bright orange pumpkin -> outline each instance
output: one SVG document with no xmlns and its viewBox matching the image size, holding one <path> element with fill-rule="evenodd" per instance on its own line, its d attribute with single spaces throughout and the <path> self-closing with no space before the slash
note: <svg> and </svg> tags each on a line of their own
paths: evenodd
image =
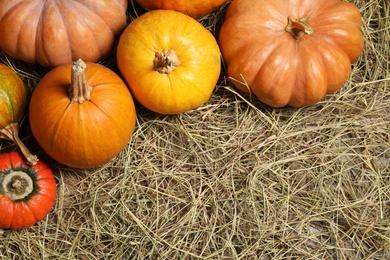
<svg viewBox="0 0 390 260">
<path fill-rule="evenodd" d="M 53 206 L 56 198 L 56 184 L 53 173 L 47 165 L 40 161 L 32 166 L 26 165 L 24 156 L 19 152 L 14 151 L 8 153 L 0 154 L 0 229 L 17 229 L 29 227 L 41 220 L 49 213 Z"/>
<path fill-rule="evenodd" d="M 119 76 L 109 69 L 100 64 L 78 61 L 56 67 L 46 74 L 37 85 L 32 95 L 29 112 L 30 126 L 33 134 L 39 144 L 47 154 L 62 164 L 77 168 L 88 168 L 100 166 L 114 158 L 128 143 L 132 135 L 135 125 L 136 114 L 133 100 L 129 90 L 126 85 Z"/>
<path fill-rule="evenodd" d="M 154 10 L 146 13 L 132 21 L 122 34 L 120 38 L 117 50 L 117 61 L 119 69 L 137 100 L 148 109 L 163 114 L 175 114 L 185 112 L 200 106 L 209 99 L 218 80 L 221 68 L 219 47 L 213 35 L 204 27 L 194 19 L 179 12 L 168 10 Z"/>
<path fill-rule="evenodd" d="M 19 128 L 18 122 L 20 122 L 25 114 L 28 100 L 28 96 L 27 89 L 20 77 L 16 73 L 15 71 L 6 65 L 0 63 L 0 135 L 0 139 L 6 139 L 15 142 L 21 150 L 30 164 L 35 164 L 38 160 L 36 156 L 32 155 L 19 138 Z"/>
<path fill-rule="evenodd" d="M 161 0 L 136 0 L 137 3 L 142 7 L 148 10 L 152 10 L 161 9 L 178 11 L 188 15 L 194 18 L 200 18 L 206 15 L 211 13 L 216 10 L 228 1 L 226 0 L 177 0 L 173 1 Z"/>
<path fill-rule="evenodd" d="M 105 56 L 113 49 L 115 37 L 123 30 L 126 24 L 126 12 L 128 4 L 128 0 L 99 1 L 95 0 L 49 0 L 31 0 L 27 1 L 21 0 L 6 0 L 0 2 L 0 48 L 12 57 L 31 63 L 38 63 L 46 67 L 53 67 L 80 59 L 95 62 Z"/>
<path fill-rule="evenodd" d="M 225 20 L 219 33 L 219 44 L 233 84 L 242 91 L 251 91 L 262 101 L 270 106 L 281 107 L 288 105 L 296 107 L 311 105 L 319 101 L 327 94 L 332 93 L 339 89 L 349 77 L 352 63 L 357 60 L 364 46 L 364 40 L 360 29 L 362 21 L 360 13 L 357 7 L 351 3 L 339 0 L 313 0 L 309 1 L 295 0 L 276 0 L 272 1 L 260 0 L 234 0 L 228 8 Z"/>
</svg>

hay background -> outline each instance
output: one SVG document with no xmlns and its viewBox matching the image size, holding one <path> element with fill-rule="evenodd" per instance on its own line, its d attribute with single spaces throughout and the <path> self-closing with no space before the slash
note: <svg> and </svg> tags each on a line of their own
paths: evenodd
<svg viewBox="0 0 390 260">
<path fill-rule="evenodd" d="M 169 116 L 155 114 L 138 105 L 137 128 L 128 146 L 111 162 L 97 169 L 81 170 L 68 168 L 55 162 L 42 152 L 29 131 L 27 119 L 22 124 L 21 135 L 26 145 L 54 170 L 58 184 L 58 197 L 52 212 L 40 223 L 30 228 L 16 231 L 0 230 L 0 259 L 390 259 L 390 64 L 390 5 L 388 0 L 353 0 L 362 13 L 365 48 L 359 60 L 354 64 L 350 78 L 338 92 L 325 98 L 314 106 L 302 108 L 271 108 L 229 86 L 224 69 L 212 97 L 204 106 L 184 114 Z M 31 91 L 47 70 L 13 60 L 1 53 L 2 62 L 13 66 L 29 87 Z M 227 4 L 217 12 L 200 21 L 217 36 Z M 143 12 L 138 7 L 129 5 L 129 21 Z M 16 148 L 10 142 L 1 141 L 0 147 L 2 153 Z M 115 53 L 101 62 L 115 70 Z"/>
</svg>

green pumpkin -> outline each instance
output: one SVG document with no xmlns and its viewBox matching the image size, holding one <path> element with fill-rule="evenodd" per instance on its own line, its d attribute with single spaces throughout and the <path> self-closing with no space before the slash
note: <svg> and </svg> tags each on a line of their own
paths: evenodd
<svg viewBox="0 0 390 260">
<path fill-rule="evenodd" d="M 0 139 L 5 139 L 13 141 L 18 146 L 25 157 L 28 164 L 32 165 L 36 164 L 38 160 L 36 156 L 31 154 L 27 147 L 22 142 L 19 138 L 19 122 L 21 121 L 26 111 L 28 99 L 28 94 L 27 89 L 23 82 L 16 73 L 16 72 L 6 65 L 0 63 L 0 135 Z"/>
<path fill-rule="evenodd" d="M 4 128 L 11 123 L 15 123 L 20 121 L 25 113 L 26 108 L 27 104 L 27 90 L 23 82 L 17 74 L 9 67 L 5 65 L 0 63 L 0 123 L 0 130 Z"/>
</svg>

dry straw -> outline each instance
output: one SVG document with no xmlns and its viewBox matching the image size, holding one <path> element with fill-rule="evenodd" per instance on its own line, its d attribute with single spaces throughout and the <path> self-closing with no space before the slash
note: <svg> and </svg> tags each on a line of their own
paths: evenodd
<svg viewBox="0 0 390 260">
<path fill-rule="evenodd" d="M 366 43 L 363 54 L 354 65 L 350 78 L 342 89 L 312 107 L 274 109 L 266 106 L 250 96 L 238 92 L 229 85 L 224 71 L 211 99 L 204 106 L 190 112 L 173 116 L 158 115 L 138 106 L 137 128 L 130 143 L 115 160 L 98 169 L 80 170 L 65 167 L 48 158 L 39 148 L 28 130 L 27 119 L 22 125 L 22 136 L 26 144 L 54 169 L 58 183 L 58 196 L 55 207 L 45 220 L 30 229 L 0 232 L 0 259 L 390 259 L 390 44 L 390 3 L 385 0 L 353 0 L 363 15 L 363 31 Z M 31 90 L 46 71 L 11 59 L 2 53 L 1 61 L 15 68 Z M 200 21 L 217 36 L 226 7 Z M 102 62 L 115 69 L 114 54 Z M 11 143 L 1 142 L 1 152 L 14 149 Z M 129 20 L 143 12 L 130 10 Z"/>
</svg>

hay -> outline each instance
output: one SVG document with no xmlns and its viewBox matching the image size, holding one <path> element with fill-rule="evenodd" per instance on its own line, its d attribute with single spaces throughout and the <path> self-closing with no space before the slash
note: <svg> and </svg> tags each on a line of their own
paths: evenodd
<svg viewBox="0 0 390 260">
<path fill-rule="evenodd" d="M 114 160 L 100 168 L 88 170 L 71 169 L 55 162 L 42 152 L 31 135 L 26 120 L 22 126 L 22 136 L 27 145 L 53 168 L 58 182 L 58 196 L 55 207 L 45 220 L 29 229 L 0 232 L 0 258 L 5 259 L 390 259 L 390 50 L 390 3 L 385 0 L 366 1 L 354 0 L 363 15 L 363 30 L 366 41 L 364 52 L 354 65 L 350 78 L 342 89 L 313 106 L 302 108 L 271 108 L 229 86 L 224 70 L 212 98 L 203 106 L 187 113 L 172 116 L 158 115 L 138 106 L 137 128 L 130 143 Z M 46 70 L 12 60 L 2 53 L 2 61 L 13 66 L 32 90 Z M 219 11 L 200 21 L 214 33 L 218 33 L 227 5 Z M 0 147 L 2 152 L 16 148 L 4 141 Z M 143 12 L 130 9 L 129 20 Z M 111 56 L 104 64 L 114 67 L 115 59 Z"/>
</svg>

